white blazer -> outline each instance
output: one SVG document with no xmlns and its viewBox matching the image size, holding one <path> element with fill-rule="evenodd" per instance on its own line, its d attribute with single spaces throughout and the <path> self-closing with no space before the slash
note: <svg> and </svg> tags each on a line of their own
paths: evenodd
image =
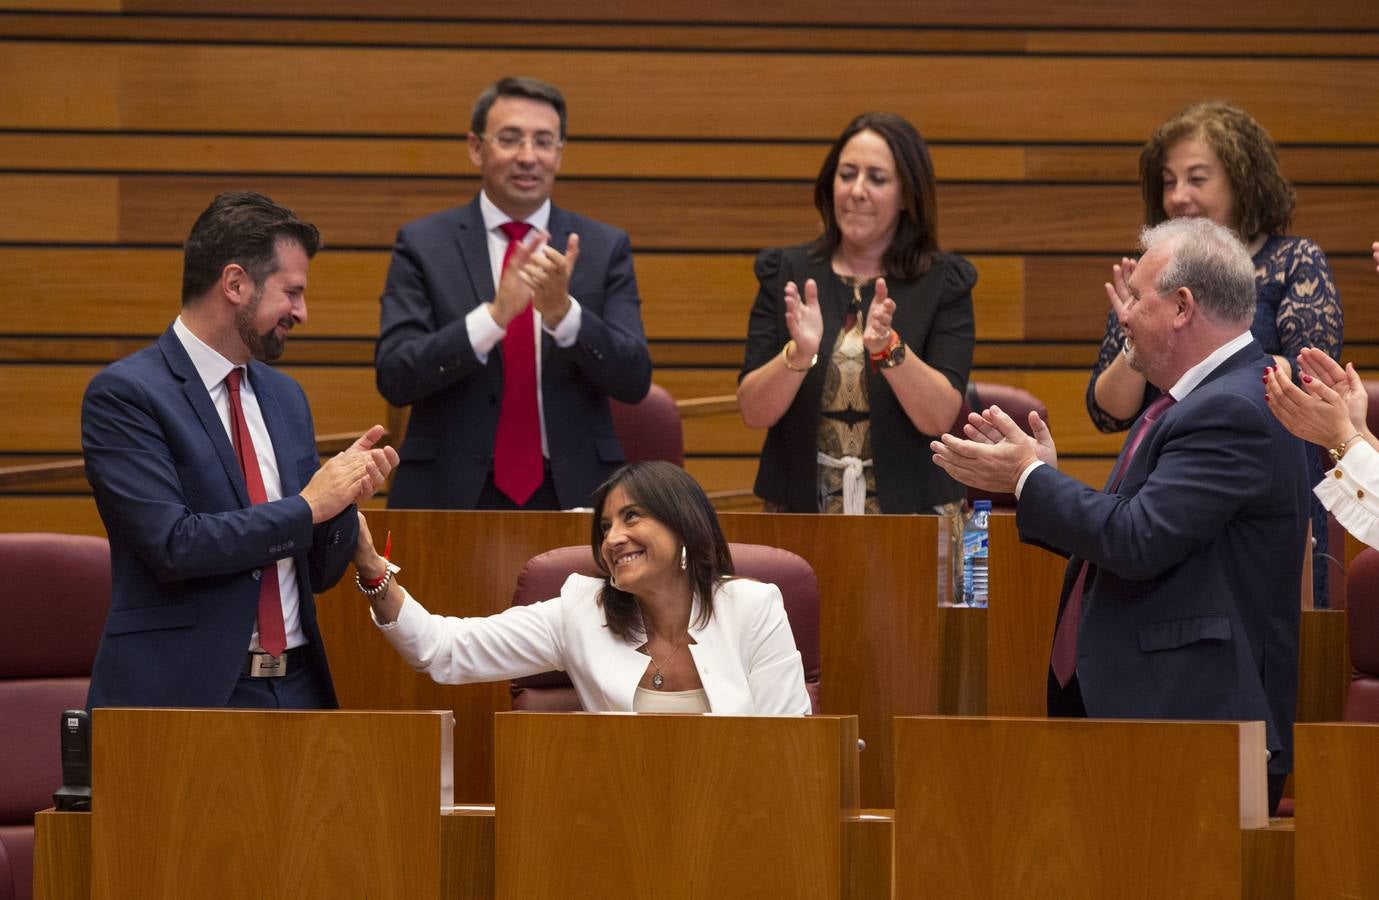
<svg viewBox="0 0 1379 900">
<path fill-rule="evenodd" d="M 575 574 L 568 577 L 558 597 L 486 617 L 457 618 L 430 614 L 408 594 L 395 623 L 377 626 L 409 664 L 441 683 L 471 683 L 515 678 L 552 670 L 566 670 L 586 711 L 632 711 L 635 691 L 648 666 L 648 656 L 637 651 L 639 644 L 616 637 L 608 628 L 597 596 L 604 580 Z M 786 617 L 782 596 L 776 585 L 737 578 L 723 582 L 716 591 L 712 619 L 700 629 L 697 624 L 700 605 L 696 599 L 690 616 L 691 653 L 713 714 L 806 715 L 810 710 L 801 657 Z"/>
</svg>

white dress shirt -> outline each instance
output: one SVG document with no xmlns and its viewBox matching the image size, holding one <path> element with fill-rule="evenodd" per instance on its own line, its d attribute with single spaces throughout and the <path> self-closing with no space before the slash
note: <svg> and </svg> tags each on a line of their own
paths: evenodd
<svg viewBox="0 0 1379 900">
<path fill-rule="evenodd" d="M 215 407 L 233 447 L 235 442 L 231 420 L 229 391 L 225 379 L 236 366 L 192 333 L 179 316 L 173 324 L 174 331 L 193 363 Z M 282 499 L 282 489 L 271 438 L 267 429 L 249 377 L 241 379 L 241 404 L 257 457 L 268 502 Z M 307 644 L 300 622 L 300 603 L 294 559 L 290 556 L 277 561 L 276 567 L 282 605 L 287 647 L 293 648 Z M 262 651 L 256 626 L 247 649 L 256 652 Z"/>
</svg>

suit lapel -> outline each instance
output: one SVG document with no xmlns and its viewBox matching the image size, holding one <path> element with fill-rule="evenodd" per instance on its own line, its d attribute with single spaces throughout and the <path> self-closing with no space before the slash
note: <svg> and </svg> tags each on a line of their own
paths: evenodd
<svg viewBox="0 0 1379 900">
<path fill-rule="evenodd" d="M 292 435 L 286 425 L 281 407 L 275 394 L 268 385 L 268 380 L 264 375 L 265 365 L 252 360 L 249 365 L 249 375 L 265 426 L 272 442 L 282 496 L 289 497 L 300 491 L 296 461 L 290 448 L 293 446 Z"/>
<path fill-rule="evenodd" d="M 173 329 L 169 327 L 158 340 L 158 345 L 170 370 L 182 383 L 183 392 L 206 432 L 208 438 L 215 450 L 242 506 L 247 507 L 251 505 L 243 475 L 225 427 L 198 373 Z"/>
<path fill-rule="evenodd" d="M 476 304 L 492 299 L 496 293 L 492 275 L 486 235 L 477 194 L 474 201 L 460 211 L 459 233 L 457 239 L 461 256 L 469 278 Z"/>
</svg>

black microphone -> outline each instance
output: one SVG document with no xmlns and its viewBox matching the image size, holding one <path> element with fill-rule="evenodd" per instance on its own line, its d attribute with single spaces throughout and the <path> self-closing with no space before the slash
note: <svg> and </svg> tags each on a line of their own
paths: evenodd
<svg viewBox="0 0 1379 900">
<path fill-rule="evenodd" d="M 90 716 L 82 709 L 68 709 L 61 714 L 60 725 L 60 748 L 63 783 L 53 796 L 54 807 L 60 811 L 91 811 L 91 799 Z"/>
</svg>

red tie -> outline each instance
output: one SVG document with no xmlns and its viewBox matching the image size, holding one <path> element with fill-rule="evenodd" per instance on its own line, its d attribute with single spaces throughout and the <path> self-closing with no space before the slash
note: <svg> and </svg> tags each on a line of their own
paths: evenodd
<svg viewBox="0 0 1379 900">
<path fill-rule="evenodd" d="M 1051 657 L 1051 667 L 1061 687 L 1066 687 L 1076 669 L 1076 649 L 1083 594 L 1090 564 L 1084 560 L 1072 588 L 1057 627 Z M 1109 494 L 1117 489 L 1131 460 L 1151 426 L 1164 411 L 1175 402 L 1171 394 L 1165 393 L 1153 401 L 1142 416 L 1134 431 L 1106 490 Z"/>
<path fill-rule="evenodd" d="M 529 303 L 508 325 L 502 342 L 503 388 L 494 452 L 494 482 L 496 487 L 520 506 L 526 502 L 544 480 L 537 395 L 534 325 L 534 313 Z M 527 223 L 513 221 L 500 226 L 509 239 L 503 262 L 504 271 L 516 245 L 533 227 Z"/>
<path fill-rule="evenodd" d="M 240 387 L 243 373 L 241 369 L 235 368 L 226 377 L 231 402 L 230 406 L 235 452 L 245 478 L 251 503 L 256 504 L 268 502 L 257 455 L 242 407 Z M 275 656 L 281 656 L 287 647 L 276 561 L 264 567 L 261 572 L 257 619 L 260 644 L 265 651 Z"/>
</svg>

